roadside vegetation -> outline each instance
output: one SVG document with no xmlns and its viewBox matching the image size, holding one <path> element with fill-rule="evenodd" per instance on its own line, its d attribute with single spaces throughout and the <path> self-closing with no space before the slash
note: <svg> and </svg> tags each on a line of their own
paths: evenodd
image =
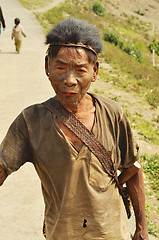
<svg viewBox="0 0 159 240">
<path fill-rule="evenodd" d="M 51 0 L 19 0 L 24 7 L 30 10 L 34 10 L 40 7 L 43 7 L 47 4 L 53 1 Z"/>
<path fill-rule="evenodd" d="M 146 200 L 146 211 L 147 215 L 148 227 L 149 234 L 155 235 L 154 236 L 158 239 L 159 237 L 159 227 L 158 223 L 159 209 L 159 205 L 155 203 L 157 202 L 155 200 L 156 198 L 159 202 L 159 155 L 156 154 L 156 155 L 151 156 L 151 157 L 146 154 L 145 154 L 141 156 L 140 159 L 142 163 L 144 173 L 146 174 L 147 180 L 145 184 Z"/>
<path fill-rule="evenodd" d="M 156 55 L 155 54 L 156 63 L 159 63 L 159 34 L 151 35 L 149 31 L 152 31 L 152 24 L 143 22 L 137 17 L 145 15 L 145 14 L 140 8 L 136 9 L 136 16 L 131 16 L 124 13 L 117 17 L 112 13 L 108 11 L 108 7 L 109 3 L 115 9 L 119 8 L 112 1 L 88 0 L 84 1 L 80 0 L 67 0 L 62 4 L 54 8 L 42 13 L 38 12 L 38 9 L 52 2 L 51 0 L 18 0 L 27 8 L 33 10 L 38 20 L 42 25 L 45 34 L 59 21 L 69 17 L 74 17 L 87 20 L 96 26 L 100 31 L 103 42 L 103 52 L 100 56 L 100 62 L 108 64 L 110 68 L 100 67 L 99 76 L 99 81 L 103 84 L 110 85 L 112 89 L 118 89 L 124 92 L 130 93 L 137 99 L 139 99 L 141 108 L 148 105 L 153 112 L 152 116 L 147 116 L 142 109 L 136 107 L 132 108 L 132 103 L 130 99 L 124 100 L 122 98 L 122 94 L 117 96 L 112 92 L 108 93 L 107 87 L 101 89 L 98 84 L 94 87 L 93 91 L 105 96 L 107 96 L 118 102 L 122 106 L 130 121 L 132 127 L 143 140 L 151 144 L 155 144 L 155 146 L 159 146 L 159 114 L 157 110 L 159 106 L 159 65 L 153 66 L 152 61 L 152 50 L 155 49 Z M 159 154 L 151 155 L 143 154 L 140 159 L 143 164 L 143 168 L 146 178 L 146 182 L 145 186 L 146 192 L 146 208 L 148 223 L 148 228 L 149 234 L 151 234 L 157 238 L 159 237 L 159 207 L 158 205 L 159 197 L 158 193 L 159 189 Z"/>
<path fill-rule="evenodd" d="M 51 27 L 59 21 L 64 19 L 69 16 L 78 18 L 85 19 L 97 26 L 101 33 L 103 40 L 104 50 L 102 54 L 103 61 L 109 63 L 122 74 L 127 75 L 123 83 L 128 87 L 130 82 L 134 83 L 134 81 L 138 88 L 138 91 L 145 95 L 145 100 L 149 102 L 152 106 L 156 108 L 159 104 L 159 68 L 152 65 L 152 55 L 150 50 L 148 46 L 152 44 L 153 38 L 149 33 L 152 27 L 151 23 L 149 24 L 139 21 L 138 17 L 128 16 L 124 13 L 120 18 L 107 11 L 107 7 L 108 1 L 96 1 L 88 0 L 84 1 L 76 0 L 68 0 L 63 4 L 48 11 L 44 13 L 38 13 L 38 11 L 35 13 L 37 18 L 41 23 L 44 29 L 45 33 L 49 31 Z M 158 57 L 156 53 L 156 58 Z"/>
</svg>

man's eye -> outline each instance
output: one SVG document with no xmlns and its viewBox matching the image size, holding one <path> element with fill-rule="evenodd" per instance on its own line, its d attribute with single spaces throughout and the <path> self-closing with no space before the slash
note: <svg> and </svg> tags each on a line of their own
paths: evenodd
<svg viewBox="0 0 159 240">
<path fill-rule="evenodd" d="M 87 71 L 84 69 L 78 69 L 78 72 L 85 73 Z"/>
<path fill-rule="evenodd" d="M 65 69 L 62 67 L 57 67 L 57 69 L 61 70 Z"/>
</svg>

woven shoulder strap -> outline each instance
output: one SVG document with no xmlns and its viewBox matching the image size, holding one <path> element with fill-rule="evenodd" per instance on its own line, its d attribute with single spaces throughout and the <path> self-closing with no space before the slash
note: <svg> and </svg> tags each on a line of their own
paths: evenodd
<svg viewBox="0 0 159 240">
<path fill-rule="evenodd" d="M 62 122 L 80 139 L 82 140 L 82 141 L 98 159 L 106 173 L 115 180 L 116 184 L 119 189 L 119 191 L 123 198 L 124 203 L 126 207 L 128 218 L 129 218 L 131 214 L 127 208 L 126 204 L 129 205 L 124 201 L 127 201 L 125 194 L 123 191 L 123 189 L 120 185 L 113 164 L 112 160 L 110 155 L 103 145 L 100 142 L 94 135 L 94 134 L 87 129 L 79 120 L 78 118 L 77 118 L 62 105 L 61 105 L 59 101 L 54 97 L 45 102 L 42 103 L 42 105 L 57 116 L 60 120 Z"/>
<path fill-rule="evenodd" d="M 62 122 L 80 139 L 82 140 L 82 141 L 98 159 L 106 172 L 109 176 L 114 177 L 115 173 L 115 172 L 111 158 L 110 154 L 109 153 L 96 137 L 95 137 L 93 133 L 88 130 L 79 120 L 78 118 L 77 118 L 62 105 L 59 102 L 56 98 L 53 98 L 41 104 L 44 106 L 50 111 L 56 115 L 60 120 Z"/>
</svg>

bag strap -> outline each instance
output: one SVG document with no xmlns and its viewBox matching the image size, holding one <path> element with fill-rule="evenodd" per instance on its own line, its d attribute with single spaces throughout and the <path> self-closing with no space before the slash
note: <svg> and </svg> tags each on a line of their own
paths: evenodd
<svg viewBox="0 0 159 240">
<path fill-rule="evenodd" d="M 119 183 L 117 176 L 111 157 L 109 153 L 106 149 L 95 136 L 92 132 L 91 132 L 80 122 L 78 118 L 77 118 L 70 112 L 58 101 L 56 97 L 54 97 L 41 104 L 51 112 L 56 114 L 56 115 L 60 120 L 62 122 L 80 139 L 82 140 L 82 141 L 98 159 L 107 174 L 115 180 L 116 184 L 119 189 L 119 191 L 123 198 L 123 201 L 126 201 L 125 197 L 126 197 L 122 187 Z"/>
<path fill-rule="evenodd" d="M 115 175 L 115 171 L 114 169 L 112 160 L 110 155 L 103 145 L 100 142 L 94 135 L 94 134 L 87 129 L 79 120 L 78 118 L 77 118 L 62 105 L 59 102 L 56 98 L 52 98 L 51 101 L 49 100 L 41 104 L 44 106 L 50 111 L 56 114 L 59 119 L 80 139 L 81 139 L 84 144 L 89 148 L 98 159 L 106 172 L 107 172 L 109 176 L 113 177 Z"/>
</svg>

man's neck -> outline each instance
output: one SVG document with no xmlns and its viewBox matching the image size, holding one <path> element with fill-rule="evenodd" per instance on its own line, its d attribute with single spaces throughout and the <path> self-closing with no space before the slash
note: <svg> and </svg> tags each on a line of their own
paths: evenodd
<svg viewBox="0 0 159 240">
<path fill-rule="evenodd" d="M 85 96 L 79 104 L 75 105 L 66 105 L 68 106 L 62 105 L 69 111 L 73 113 L 82 123 L 90 132 L 92 129 L 94 124 L 95 112 L 95 108 L 94 104 L 93 99 L 90 94 L 86 94 Z M 77 151 L 80 151 L 81 147 L 82 147 L 83 143 L 66 125 L 57 118 L 57 121 L 60 127 L 69 141 L 72 142 L 73 145 Z"/>
<path fill-rule="evenodd" d="M 85 95 L 81 100 L 79 103 L 75 104 L 66 104 L 68 105 L 63 104 L 63 105 L 66 109 L 74 114 L 74 115 L 79 116 L 85 113 L 91 112 L 94 111 L 94 104 L 93 99 L 89 94 L 85 94 Z"/>
</svg>

